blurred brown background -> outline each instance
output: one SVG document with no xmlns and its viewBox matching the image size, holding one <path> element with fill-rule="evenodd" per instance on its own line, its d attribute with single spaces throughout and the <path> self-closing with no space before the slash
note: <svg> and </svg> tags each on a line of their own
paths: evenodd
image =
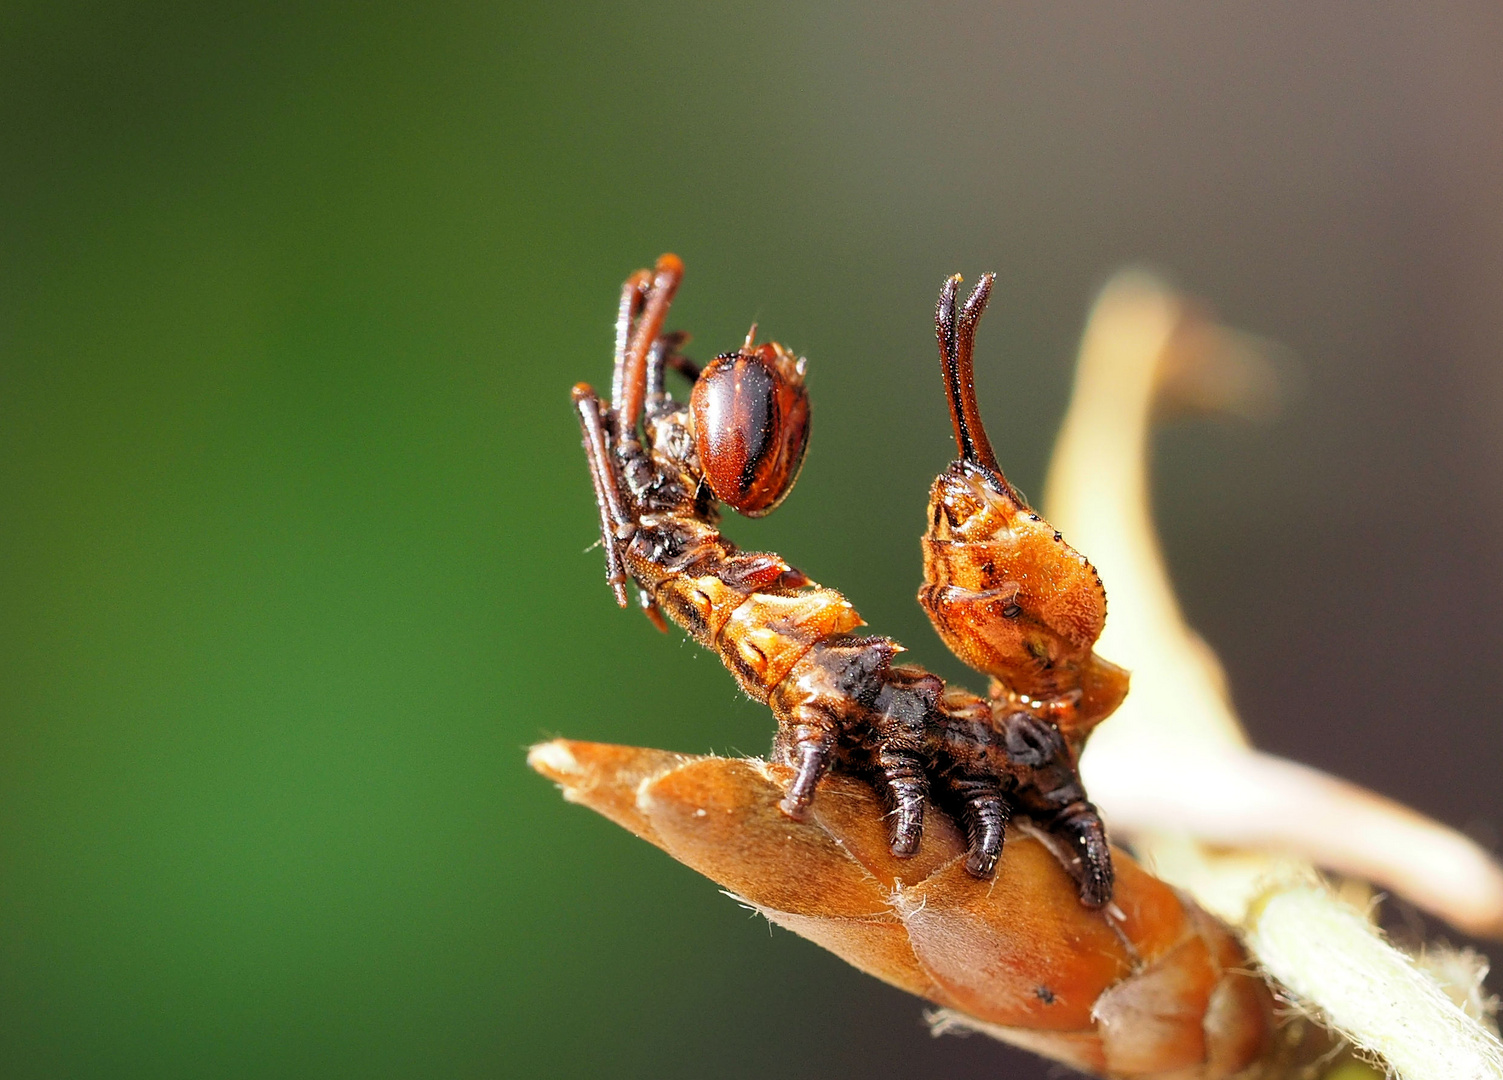
<svg viewBox="0 0 1503 1080">
<path fill-rule="evenodd" d="M 773 727 L 710 658 L 612 607 L 591 542 L 595 519 L 566 391 L 578 378 L 606 382 L 617 284 L 629 270 L 673 249 L 689 264 L 675 317 L 701 357 L 739 343 L 749 321 L 810 357 L 816 427 L 800 490 L 768 521 L 730 524 L 740 542 L 780 550 L 947 676 L 965 678 L 913 604 L 925 486 L 951 455 L 929 319 L 942 276 L 1000 271 L 979 351 L 980 392 L 1000 458 L 1025 490 L 1039 490 L 1087 304 L 1109 271 L 1130 260 L 1159 266 L 1238 327 L 1279 339 L 1299 357 L 1305 390 L 1274 426 L 1186 423 L 1159 438 L 1155 499 L 1189 618 L 1222 654 L 1246 722 L 1260 745 L 1370 785 L 1493 843 L 1503 819 L 1503 667 L 1503 12 L 1494 4 L 581 5 L 538 9 L 443 1 L 429 5 L 11 4 L 0 15 L 0 1070 L 8 1076 L 1050 1076 L 1048 1066 L 979 1038 L 930 1040 L 915 1002 L 745 914 L 711 885 L 602 820 L 565 804 L 521 764 L 524 745 L 551 734 L 690 749 L 764 751 Z"/>
</svg>

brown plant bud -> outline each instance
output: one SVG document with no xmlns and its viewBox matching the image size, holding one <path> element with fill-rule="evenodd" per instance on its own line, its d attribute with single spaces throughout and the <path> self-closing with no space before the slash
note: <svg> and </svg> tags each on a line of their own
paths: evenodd
<svg viewBox="0 0 1503 1080">
<path fill-rule="evenodd" d="M 589 806 L 727 888 L 776 923 L 821 945 L 867 973 L 957 1013 L 961 1023 L 1086 1071 L 1107 1076 L 1216 1080 L 1264 1062 L 1275 1044 L 1270 995 L 1234 938 L 1220 924 L 1117 850 L 1114 900 L 1100 911 L 1086 908 L 1047 837 L 1026 827 L 1010 829 L 995 881 L 980 880 L 965 872 L 966 842 L 946 816 L 931 811 L 918 852 L 905 859 L 891 854 L 882 805 L 867 782 L 837 774 L 826 777 L 806 821 L 792 821 L 778 809 L 793 771 L 758 760 L 683 755 L 643 748 L 557 740 L 532 747 L 530 766 L 561 785 L 567 799 Z"/>
</svg>

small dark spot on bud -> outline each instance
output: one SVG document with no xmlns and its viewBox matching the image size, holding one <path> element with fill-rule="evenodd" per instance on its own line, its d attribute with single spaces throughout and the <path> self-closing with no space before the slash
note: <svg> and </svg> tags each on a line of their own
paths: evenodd
<svg viewBox="0 0 1503 1080">
<path fill-rule="evenodd" d="M 1062 540 L 1062 533 L 1056 530 L 1053 535 L 1054 541 L 1058 542 Z"/>
<path fill-rule="evenodd" d="M 1001 614 L 1006 618 L 1014 618 L 1020 614 L 1021 609 L 1016 603 L 1010 603 L 1003 608 Z"/>
<path fill-rule="evenodd" d="M 1040 985 L 1035 990 L 1035 994 L 1043 1003 L 1047 1005 L 1055 1003 L 1056 997 L 1054 993 L 1046 986 Z"/>
</svg>

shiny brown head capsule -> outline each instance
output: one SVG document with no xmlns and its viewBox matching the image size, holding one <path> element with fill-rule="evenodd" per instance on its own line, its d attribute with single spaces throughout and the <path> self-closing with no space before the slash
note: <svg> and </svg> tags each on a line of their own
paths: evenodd
<svg viewBox="0 0 1503 1080">
<path fill-rule="evenodd" d="M 809 437 L 810 407 L 804 380 L 804 363 L 775 342 L 753 347 L 749 341 L 739 352 L 718 355 L 702 372 L 693 386 L 691 405 L 695 443 L 705 479 L 717 498 L 742 514 L 757 517 L 769 513 L 783 500 L 797 479 Z"/>
</svg>

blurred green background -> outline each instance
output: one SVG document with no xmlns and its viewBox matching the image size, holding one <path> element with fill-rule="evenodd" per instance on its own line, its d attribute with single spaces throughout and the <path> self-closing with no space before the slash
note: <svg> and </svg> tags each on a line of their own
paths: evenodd
<svg viewBox="0 0 1503 1080">
<path fill-rule="evenodd" d="M 1046 1076 L 1046 1065 L 979 1039 L 929 1039 L 917 1003 L 749 916 L 707 882 L 559 795 L 523 767 L 525 745 L 552 734 L 698 750 L 764 751 L 773 728 L 712 659 L 610 603 L 567 387 L 579 378 L 606 384 L 617 283 L 666 249 L 689 265 L 672 323 L 692 331 L 701 358 L 738 343 L 750 321 L 810 358 L 816 428 L 801 487 L 774 518 L 729 524 L 737 540 L 782 551 L 946 675 L 960 676 L 913 603 L 925 486 L 950 455 L 929 317 L 943 275 L 1001 272 L 981 347 L 981 394 L 1001 457 L 1024 489 L 1037 490 L 1066 394 L 1075 339 L 1094 288 L 1125 260 L 1157 262 L 1243 327 L 1284 340 L 1304 362 L 1306 394 L 1274 429 L 1185 427 L 1161 440 L 1158 501 L 1190 615 L 1223 652 L 1250 725 L 1263 744 L 1353 777 L 1484 835 L 1499 822 L 1503 497 L 1503 74 L 1503 19 L 1492 4 L 1425 12 L 1334 4 L 757 5 L 17 4 L 0 8 L 0 1070 L 6 1077 Z"/>
</svg>

